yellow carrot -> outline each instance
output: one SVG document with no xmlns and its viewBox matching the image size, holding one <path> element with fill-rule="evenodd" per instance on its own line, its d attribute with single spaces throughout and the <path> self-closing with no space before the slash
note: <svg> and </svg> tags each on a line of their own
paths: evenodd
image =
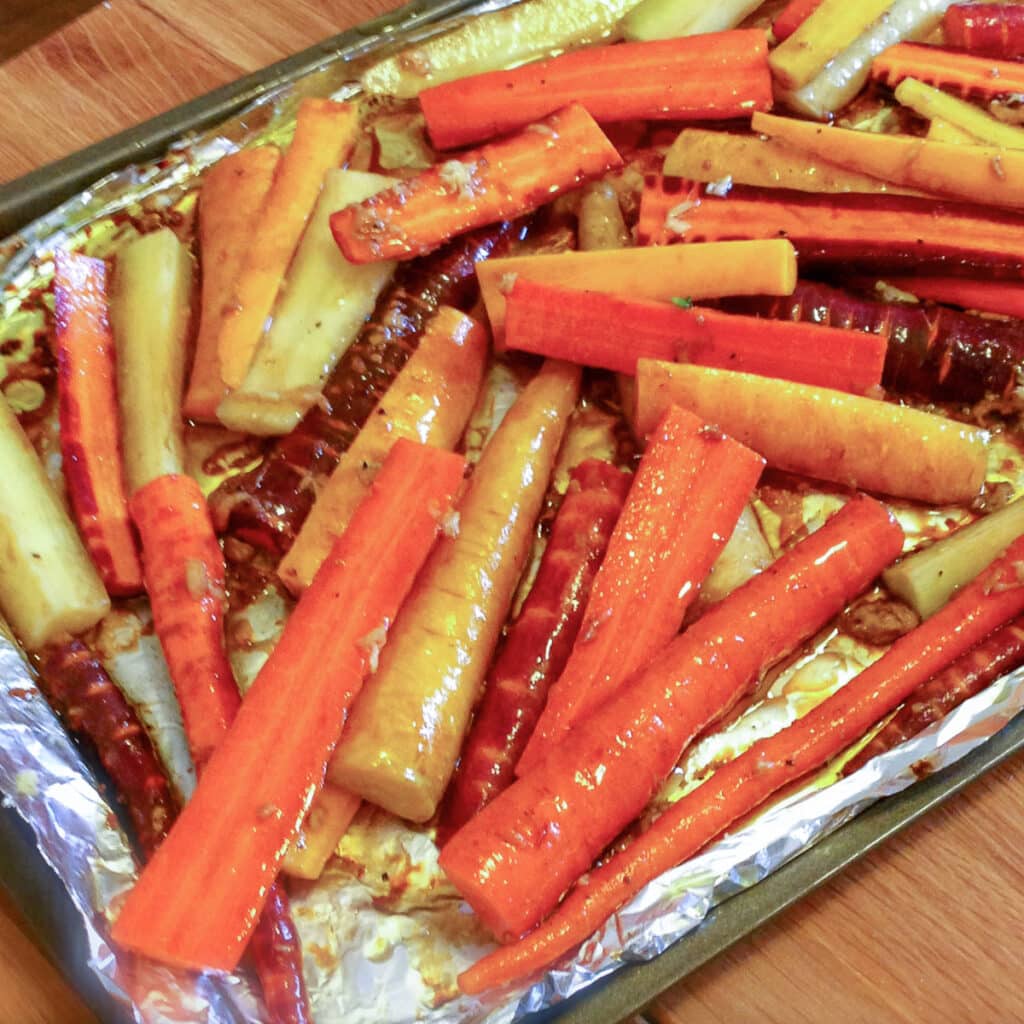
<svg viewBox="0 0 1024 1024">
<path fill-rule="evenodd" d="M 279 576 L 295 595 L 305 590 L 370 487 L 377 470 L 398 438 L 405 437 L 441 448 L 453 449 L 462 435 L 479 391 L 488 349 L 486 332 L 481 325 L 451 307 L 442 307 L 429 323 L 418 347 L 340 461 L 316 501 L 297 538 L 279 566 Z"/>
<path fill-rule="evenodd" d="M 858 0 L 857 4 L 845 0 L 824 0 L 782 45 L 778 45 L 769 56 L 769 63 L 776 77 L 786 89 L 799 89 L 808 84 L 829 62 L 861 36 L 892 4 L 892 0 Z"/>
<path fill-rule="evenodd" d="M 723 242 L 677 246 L 661 246 L 522 256 L 488 260 L 477 264 L 477 276 L 495 339 L 500 343 L 504 329 L 506 295 L 518 277 L 563 286 L 650 299 L 668 300 L 674 297 L 700 299 L 752 294 L 791 295 L 796 283 L 796 252 L 787 240 L 774 240 Z"/>
<path fill-rule="evenodd" d="M 916 190 L 904 189 L 873 177 L 852 171 L 817 157 L 810 158 L 799 149 L 778 140 L 705 129 L 688 128 L 682 131 L 666 156 L 663 173 L 702 182 L 718 182 L 823 193 L 862 193 L 917 194 Z"/>
<path fill-rule="evenodd" d="M 486 447 L 452 522 L 425 566 L 388 637 L 375 675 L 369 680 L 351 714 L 329 770 L 330 780 L 403 817 L 422 822 L 432 817 L 452 773 L 469 717 L 532 545 L 534 526 L 569 416 L 578 398 L 579 370 L 567 364 L 548 362 L 522 393 Z"/>
<path fill-rule="evenodd" d="M 899 103 L 913 110 L 922 117 L 932 120 L 939 119 L 973 139 L 975 145 L 990 145 L 1013 149 L 1024 149 L 1024 128 L 1004 123 L 972 104 L 912 78 L 906 78 L 896 87 L 895 96 Z"/>
<path fill-rule="evenodd" d="M 326 864 L 350 825 L 362 803 L 361 797 L 328 783 L 317 794 L 303 822 L 289 846 L 281 866 L 284 873 L 292 877 L 314 880 L 319 878 Z"/>
<path fill-rule="evenodd" d="M 812 154 L 851 169 L 902 185 L 965 201 L 990 203 L 1013 208 L 1024 208 L 1024 152 L 991 146 L 943 143 L 911 136 L 887 135 L 819 125 L 798 120 L 756 113 L 752 122 L 753 129 Z"/>
<path fill-rule="evenodd" d="M 340 164 L 354 144 L 359 132 L 359 118 L 356 106 L 317 99 L 305 99 L 299 109 L 295 135 L 281 162 L 248 240 L 245 258 L 233 291 L 232 302 L 222 322 L 218 340 L 218 350 L 223 380 L 231 388 L 238 387 L 242 382 L 305 226 L 311 214 L 327 170 Z"/>
<path fill-rule="evenodd" d="M 978 145 L 980 141 L 974 136 L 940 118 L 936 117 L 931 120 L 925 137 L 931 141 L 958 144 Z"/>
<path fill-rule="evenodd" d="M 986 473 L 985 432 L 933 414 L 831 390 L 746 374 L 650 360 L 639 360 L 637 378 L 637 428 L 642 436 L 651 431 L 670 404 L 683 406 L 764 456 L 772 467 L 849 486 L 937 505 L 968 503 L 979 495 Z"/>
<path fill-rule="evenodd" d="M 227 391 L 221 375 L 218 340 L 225 309 L 231 302 L 235 284 L 248 248 L 254 223 L 264 202 L 280 158 L 280 151 L 273 145 L 238 151 L 218 161 L 204 176 L 199 201 L 199 240 L 201 263 L 203 269 L 199 326 L 190 380 L 183 407 L 184 415 L 198 421 L 215 423 L 217 406 Z"/>
</svg>

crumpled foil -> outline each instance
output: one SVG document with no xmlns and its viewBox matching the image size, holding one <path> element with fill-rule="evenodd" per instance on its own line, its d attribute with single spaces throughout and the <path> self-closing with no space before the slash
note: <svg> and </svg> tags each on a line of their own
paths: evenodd
<svg viewBox="0 0 1024 1024">
<path fill-rule="evenodd" d="M 869 763 L 854 775 L 838 779 L 834 765 L 738 830 L 649 885 L 578 950 L 531 986 L 474 999 L 458 996 L 455 975 L 490 947 L 488 938 L 437 868 L 437 851 L 429 831 L 405 825 L 372 808 L 363 808 L 320 882 L 292 885 L 293 912 L 303 940 L 308 987 L 319 1024 L 428 1021 L 434 1024 L 508 1024 L 555 1005 L 626 963 L 654 957 L 698 926 L 714 906 L 759 881 L 874 802 L 915 783 L 924 766 L 936 771 L 966 756 L 1024 709 L 1024 669 L 1004 678 L 911 741 Z M 112 949 L 105 936 L 120 901 L 138 872 L 127 840 L 93 774 L 36 687 L 28 662 L 0 626 L 0 679 L 6 699 L 0 702 L 0 794 L 33 829 L 40 853 L 60 877 L 87 931 L 90 968 L 139 1023 L 160 1024 L 257 1022 L 261 1007 L 245 975 L 187 974 Z M 114 173 L 0 245 L 0 323 L 7 336 L 37 329 L 42 318 L 29 299 L 44 290 L 53 271 L 49 256 L 58 245 L 85 244 L 93 253 L 113 250 L 122 233 L 133 229 L 123 216 L 174 210 L 187 217 L 191 192 L 203 168 L 243 144 L 288 140 L 298 99 L 306 95 L 355 96 L 353 59 L 407 44 L 438 29 L 422 12 L 404 29 L 367 37 L 292 84 L 271 93 L 218 129 L 180 141 L 164 160 Z M 832 632 L 776 674 L 765 694 L 738 721 L 696 745 L 655 802 L 663 805 L 698 783 L 707 765 L 790 723 L 879 655 Z M 177 789 L 188 792 L 190 766 L 182 760 L 181 726 L 157 648 L 131 617 L 144 621 L 145 610 L 122 610 L 107 668 L 141 708 L 170 765 Z M 508 0 L 473 5 L 474 13 L 506 6 Z M 265 612 L 270 621 L 282 611 L 276 605 Z M 138 632 L 134 646 L 123 630 Z"/>
</svg>

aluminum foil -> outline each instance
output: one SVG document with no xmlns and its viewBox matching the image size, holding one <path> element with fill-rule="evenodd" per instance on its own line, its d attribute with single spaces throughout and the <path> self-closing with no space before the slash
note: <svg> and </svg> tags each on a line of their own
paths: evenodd
<svg viewBox="0 0 1024 1024">
<path fill-rule="evenodd" d="M 630 961 L 652 958 L 698 926 L 713 906 L 757 882 L 877 800 L 915 783 L 923 765 L 938 770 L 964 757 L 1024 709 L 1024 671 L 1003 679 L 913 740 L 838 782 L 835 765 L 691 861 L 655 880 L 577 951 L 531 985 L 473 1000 L 457 995 L 456 974 L 490 947 L 487 936 L 441 874 L 431 833 L 364 807 L 319 883 L 293 885 L 293 911 L 303 940 L 308 987 L 320 1024 L 399 1022 L 505 1024 L 553 1006 Z M 260 1005 L 244 975 L 188 975 L 113 950 L 106 939 L 109 924 L 138 870 L 125 837 L 93 774 L 34 685 L 30 666 L 8 635 L 0 629 L 0 681 L 8 698 L 0 702 L 0 794 L 33 829 L 40 853 L 56 871 L 86 929 L 91 969 L 138 1022 L 231 1024 L 260 1020 Z M 288 140 L 298 99 L 306 95 L 356 96 L 353 59 L 399 47 L 438 29 L 421 14 L 405 30 L 372 36 L 330 58 L 301 80 L 274 91 L 218 129 L 181 140 L 163 160 L 112 174 L 0 246 L 3 338 L 29 334 L 41 327 L 54 247 L 68 244 L 108 253 L 128 231 L 153 218 L 187 229 L 193 190 L 204 167 L 243 144 Z M 657 797 L 655 809 L 700 783 L 708 766 L 743 749 L 754 736 L 776 731 L 813 706 L 880 654 L 832 631 L 776 673 L 761 698 L 742 717 L 695 747 Z M 158 647 L 145 629 L 145 607 L 133 605 L 105 624 L 96 643 L 110 671 L 142 711 L 181 792 L 188 793 L 192 781 L 180 723 Z M 840 499 L 808 494 L 803 511 L 808 524 L 820 519 Z M 261 628 L 270 638 L 279 627 L 286 607 L 268 594 Z M 955 522 L 956 515 L 940 509 L 926 526 Z M 476 12 L 506 6 L 503 0 L 474 5 Z M 1009 477 L 1016 486 L 1024 479 L 1019 459 Z"/>
</svg>

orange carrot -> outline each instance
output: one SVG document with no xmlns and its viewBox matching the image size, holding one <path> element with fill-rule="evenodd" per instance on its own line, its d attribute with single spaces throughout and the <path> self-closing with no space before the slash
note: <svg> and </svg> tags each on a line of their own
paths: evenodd
<svg viewBox="0 0 1024 1024">
<path fill-rule="evenodd" d="M 514 781 L 514 769 L 542 710 L 550 686 L 563 670 L 580 628 L 591 587 L 632 479 L 609 463 L 590 458 L 573 469 L 568 489 L 551 528 L 551 533 L 533 585 L 491 669 L 473 725 L 461 752 L 459 768 L 448 789 L 438 837 L 447 838 Z"/>
<path fill-rule="evenodd" d="M 701 191 L 700 185 L 680 177 L 650 173 L 645 176 L 641 199 L 637 229 L 637 242 L 639 246 L 667 244 L 685 234 L 688 227 L 688 212 L 699 203 Z M 770 237 L 764 235 L 755 237 Z"/>
<path fill-rule="evenodd" d="M 128 515 L 115 384 L 114 345 L 108 319 L 105 262 L 59 249 L 55 256 L 54 282 L 55 314 L 54 347 L 58 365 L 60 436 L 64 475 L 73 512 L 87 550 L 109 594 L 130 595 L 142 590 L 142 571 Z"/>
<path fill-rule="evenodd" d="M 908 275 L 886 276 L 886 283 L 920 298 L 983 312 L 998 313 L 1017 318 L 1024 318 L 1024 287 L 1019 283 L 951 277 L 939 277 Z"/>
<path fill-rule="evenodd" d="M 777 41 L 783 41 L 793 34 L 796 30 L 821 4 L 823 0 L 790 0 L 786 7 L 782 10 L 772 23 L 772 33 Z"/>
<path fill-rule="evenodd" d="M 632 375 L 640 358 L 672 360 L 790 380 L 864 395 L 880 385 L 887 346 L 882 336 L 803 323 L 766 320 L 701 308 L 680 308 L 676 305 L 577 290 L 518 278 L 506 303 L 506 341 L 507 347 Z"/>
<path fill-rule="evenodd" d="M 1015 61 L 1006 61 L 977 56 L 933 46 L 910 43 L 901 43 L 885 50 L 875 58 L 871 68 L 871 77 L 893 88 L 906 78 L 913 78 L 933 86 L 952 90 L 967 98 L 988 100 L 1001 95 L 1024 92 L 1024 65 Z"/>
<path fill-rule="evenodd" d="M 950 664 L 996 628 L 1024 610 L 1024 541 L 1022 537 L 977 580 L 940 613 L 897 641 L 880 659 L 802 718 L 770 738 L 761 740 L 671 807 L 645 833 L 583 881 L 545 925 L 516 945 L 494 952 L 459 978 L 463 991 L 473 993 L 526 976 L 578 944 L 623 903 L 658 875 L 695 854 L 724 830 L 765 802 L 773 793 L 807 775 L 846 748 L 936 672 Z"/>
<path fill-rule="evenodd" d="M 428 553 L 463 474 L 463 458 L 403 439 L 393 448 L 372 489 L 288 621 L 280 641 L 251 688 L 232 727 L 208 763 L 191 801 L 129 896 L 113 929 L 114 939 L 123 946 L 175 965 L 232 970 L 237 964 L 289 840 L 322 781 L 327 760 L 341 732 L 349 706 L 362 685 L 383 632 L 394 617 Z"/>
<path fill-rule="evenodd" d="M 621 165 L 622 159 L 586 110 L 574 103 L 506 139 L 467 152 L 363 201 L 340 210 L 331 217 L 331 229 L 345 257 L 356 264 L 388 259 L 407 259 L 433 251 L 450 238 L 474 228 L 524 214 L 553 199 L 556 195 Z"/>
<path fill-rule="evenodd" d="M 866 497 L 850 502 L 824 526 L 710 610 L 632 679 L 620 693 L 578 726 L 539 765 L 491 803 L 455 835 L 442 851 L 440 862 L 452 882 L 488 926 L 502 939 L 517 938 L 551 911 L 564 891 L 586 870 L 601 851 L 641 811 L 693 737 L 730 707 L 762 669 L 811 635 L 869 583 L 901 550 L 903 535 L 884 506 Z"/>
<path fill-rule="evenodd" d="M 764 467 L 763 458 L 679 408 L 669 408 L 650 439 L 587 604 L 581 631 L 562 675 L 551 689 L 546 706 L 515 770 L 521 776 L 537 766 L 544 755 L 556 747 L 574 725 L 613 696 L 624 681 L 662 649 L 679 630 L 686 611 L 732 531 Z"/>
<path fill-rule="evenodd" d="M 161 476 L 140 488 L 131 498 L 130 509 L 142 543 L 145 579 L 156 628 L 181 708 L 188 743 L 198 770 L 202 769 L 228 729 L 241 701 L 225 649 L 223 630 L 226 597 L 224 556 L 217 541 L 201 488 L 191 477 L 176 474 Z"/>
<path fill-rule="evenodd" d="M 769 110 L 773 104 L 765 33 L 750 29 L 581 49 L 506 71 L 495 71 L 443 84 L 421 92 L 419 98 L 433 144 L 440 149 L 458 148 L 515 130 L 576 101 L 601 123 L 635 120 L 722 120 L 749 116 L 752 110 Z"/>
</svg>

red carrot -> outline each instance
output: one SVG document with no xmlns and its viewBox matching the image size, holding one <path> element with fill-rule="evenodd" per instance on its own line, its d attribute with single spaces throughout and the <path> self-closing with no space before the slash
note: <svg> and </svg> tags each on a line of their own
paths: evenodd
<svg viewBox="0 0 1024 1024">
<path fill-rule="evenodd" d="M 54 347 L 57 360 L 61 451 L 67 490 L 78 527 L 90 555 L 109 593 L 120 596 L 142 591 L 142 571 L 129 519 L 124 480 L 114 367 L 115 349 L 108 319 L 105 262 L 59 249 L 54 260 L 55 333 Z"/>
<path fill-rule="evenodd" d="M 904 705 L 855 758 L 843 766 L 843 775 L 851 774 L 869 761 L 908 740 L 1004 675 L 1024 663 L 1024 619 L 1019 619 L 984 640 L 979 645 L 915 690 Z"/>
<path fill-rule="evenodd" d="M 906 275 L 902 276 L 886 276 L 886 283 L 921 298 L 977 311 L 1001 314 L 1024 320 L 1024 287 L 1019 283 L 952 277 Z"/>
<path fill-rule="evenodd" d="M 996 3 L 970 3 L 953 5 L 946 10 L 943 20 L 943 29 L 947 45 L 962 49 L 971 54 L 1019 61 L 1024 55 L 1024 5 Z"/>
<path fill-rule="evenodd" d="M 590 591 L 632 478 L 606 462 L 590 458 L 571 472 L 569 487 L 553 523 L 550 536 L 533 585 L 489 673 L 483 697 L 461 755 L 459 769 L 449 787 L 438 833 L 445 840 L 514 781 L 514 768 L 541 713 L 551 683 L 561 674 L 579 630 Z"/>
<path fill-rule="evenodd" d="M 142 541 L 145 578 L 156 628 L 181 708 L 188 742 L 197 768 L 201 770 L 226 733 L 241 701 L 224 646 L 225 580 L 224 558 L 212 527 L 203 493 L 191 476 L 166 474 L 150 482 L 132 495 L 130 510 Z"/>
<path fill-rule="evenodd" d="M 403 440 L 395 445 L 362 504 L 288 621 L 280 641 L 251 688 L 229 732 L 208 763 L 190 803 L 129 896 L 113 929 L 114 940 L 126 947 L 181 967 L 235 968 L 289 840 L 322 781 L 327 760 L 339 736 L 349 708 L 371 667 L 386 631 L 433 544 L 441 520 L 463 476 L 463 458 Z"/>
<path fill-rule="evenodd" d="M 937 671 L 950 664 L 1003 623 L 1024 611 L 1024 541 L 1021 537 L 977 580 L 934 617 L 896 641 L 883 657 L 801 719 L 768 739 L 762 740 L 719 770 L 704 784 L 671 806 L 646 833 L 595 871 L 564 902 L 545 925 L 515 945 L 493 953 L 460 977 L 460 987 L 471 994 L 526 976 L 581 942 L 606 918 L 652 879 L 688 858 L 783 787 L 807 775 L 846 748 Z"/>
<path fill-rule="evenodd" d="M 1003 95 L 1024 92 L 1024 66 L 1014 61 L 1003 61 L 922 44 L 900 43 L 884 51 L 874 59 L 871 69 L 871 77 L 893 88 L 906 78 L 912 78 L 930 85 L 952 90 L 967 98 L 987 100 Z"/>
<path fill-rule="evenodd" d="M 782 42 L 795 32 L 798 27 L 820 6 L 822 0 L 790 0 L 786 7 L 782 10 L 772 23 L 772 33 L 778 42 Z"/>
<path fill-rule="evenodd" d="M 632 679 L 630 685 L 576 728 L 538 767 L 499 796 L 453 837 L 441 853 L 441 864 L 455 886 L 497 936 L 506 940 L 520 936 L 553 909 L 563 892 L 586 870 L 601 851 L 641 811 L 692 738 L 733 704 L 761 670 L 814 632 L 867 585 L 902 548 L 902 533 L 884 506 L 865 497 L 854 500 L 816 532 L 709 611 Z"/>
<path fill-rule="evenodd" d="M 764 32 L 752 29 L 583 49 L 506 71 L 488 72 L 421 91 L 419 97 L 433 144 L 441 150 L 460 147 L 512 131 L 577 101 L 600 123 L 640 120 L 720 120 L 750 116 L 752 110 L 769 110 L 772 105 L 772 89 Z"/>
<path fill-rule="evenodd" d="M 651 659 L 679 631 L 684 615 L 737 521 L 764 467 L 764 459 L 677 407 L 671 407 L 651 437 L 588 602 L 580 634 L 565 669 L 552 688 L 544 710 L 516 768 L 517 776 L 529 773 L 578 721 L 613 697 L 624 681 Z"/>
<path fill-rule="evenodd" d="M 270 887 L 258 921 L 250 938 L 248 950 L 259 978 L 261 993 L 272 1024 L 313 1024 L 302 968 L 302 951 L 301 942 L 291 913 L 288 895 L 280 882 L 275 882 Z"/>
<path fill-rule="evenodd" d="M 148 858 L 164 838 L 177 812 L 176 804 L 157 754 L 135 711 L 110 679 L 100 661 L 84 643 L 76 639 L 46 649 L 42 655 L 40 686 L 73 733 L 84 736 L 94 747 L 130 817 L 141 850 Z"/>
<path fill-rule="evenodd" d="M 703 308 L 690 309 L 667 303 L 621 297 L 542 283 L 519 277 L 506 301 L 506 345 L 511 348 L 634 375 L 638 358 L 687 361 L 699 365 L 759 374 L 863 395 L 880 384 L 886 352 L 885 339 L 873 334 L 856 333 L 811 324 L 761 320 Z"/>
<path fill-rule="evenodd" d="M 622 164 L 622 159 L 589 114 L 579 104 L 572 104 L 506 139 L 467 152 L 332 215 L 331 229 L 346 258 L 357 264 L 387 259 L 407 259 L 433 251 L 450 238 L 472 229 L 530 212 L 563 192 Z"/>
</svg>

